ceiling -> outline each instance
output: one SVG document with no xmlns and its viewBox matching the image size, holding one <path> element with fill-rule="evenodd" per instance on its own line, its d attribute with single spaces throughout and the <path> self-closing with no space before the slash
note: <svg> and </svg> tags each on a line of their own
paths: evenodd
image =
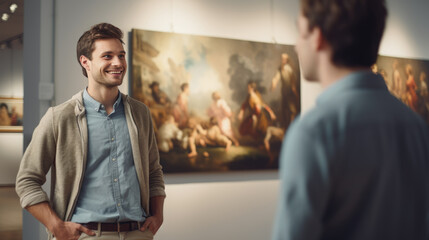
<svg viewBox="0 0 429 240">
<path fill-rule="evenodd" d="M 7 21 L 0 20 L 0 44 L 12 39 L 17 38 L 23 33 L 24 17 L 24 11 L 23 6 L 24 0 L 0 0 L 0 18 L 3 13 L 8 13 L 11 15 Z M 9 6 L 13 3 L 17 3 L 18 7 L 14 13 L 10 14 Z"/>
</svg>

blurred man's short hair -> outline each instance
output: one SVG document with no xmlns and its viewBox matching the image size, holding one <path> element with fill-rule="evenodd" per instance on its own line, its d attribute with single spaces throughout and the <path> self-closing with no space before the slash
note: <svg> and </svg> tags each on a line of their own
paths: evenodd
<svg viewBox="0 0 429 240">
<path fill-rule="evenodd" d="M 332 61 L 336 66 L 353 67 L 369 67 L 376 62 L 379 47 L 386 23 L 387 12 L 385 0 L 301 0 L 303 15 L 308 19 L 310 31 L 315 27 L 320 27 L 323 36 L 333 49 Z"/>
</svg>

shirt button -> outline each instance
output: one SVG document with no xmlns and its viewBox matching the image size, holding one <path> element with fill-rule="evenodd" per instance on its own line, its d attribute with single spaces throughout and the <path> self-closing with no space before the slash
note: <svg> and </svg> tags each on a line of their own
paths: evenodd
<svg viewBox="0 0 429 240">
<path fill-rule="evenodd" d="M 112 161 L 116 161 L 116 158 L 113 158 Z"/>
<path fill-rule="evenodd" d="M 115 177 L 114 182 L 117 182 L 119 180 L 116 178 Z"/>
<path fill-rule="evenodd" d="M 120 204 L 119 202 L 117 205 L 118 207 L 122 205 Z"/>
<path fill-rule="evenodd" d="M 111 138 L 111 141 L 114 141 L 114 138 Z"/>
</svg>

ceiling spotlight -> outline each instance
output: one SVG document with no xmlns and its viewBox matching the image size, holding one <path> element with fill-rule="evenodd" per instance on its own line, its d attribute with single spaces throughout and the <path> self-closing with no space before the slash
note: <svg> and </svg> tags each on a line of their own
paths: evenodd
<svg viewBox="0 0 429 240">
<path fill-rule="evenodd" d="M 1 18 L 3 21 L 7 21 L 9 19 L 10 15 L 6 13 L 4 13 L 1 15 Z"/>
<path fill-rule="evenodd" d="M 15 3 L 12 3 L 9 7 L 11 13 L 14 13 L 18 7 L 19 6 Z"/>
</svg>

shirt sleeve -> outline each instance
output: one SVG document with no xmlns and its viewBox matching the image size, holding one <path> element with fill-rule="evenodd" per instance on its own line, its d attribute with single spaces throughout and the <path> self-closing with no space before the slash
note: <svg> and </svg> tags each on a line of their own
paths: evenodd
<svg viewBox="0 0 429 240">
<path fill-rule="evenodd" d="M 322 231 L 322 220 L 325 210 L 329 193 L 329 182 L 328 149 L 325 145 L 327 139 L 319 132 L 312 132 L 302 127 L 292 126 L 286 136 L 280 157 L 280 186 L 278 207 L 275 222 L 272 239 L 275 240 L 308 240 L 319 239 Z"/>
</svg>

